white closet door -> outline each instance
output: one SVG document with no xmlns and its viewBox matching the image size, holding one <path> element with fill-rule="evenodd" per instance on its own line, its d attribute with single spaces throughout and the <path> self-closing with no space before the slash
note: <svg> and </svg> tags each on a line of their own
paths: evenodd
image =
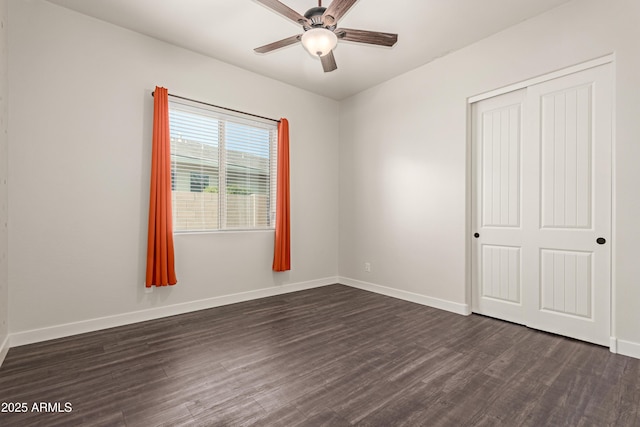
<svg viewBox="0 0 640 427">
<path fill-rule="evenodd" d="M 597 67 L 535 85 L 523 90 L 478 102 L 473 107 L 474 205 L 473 231 L 480 235 L 473 243 L 472 254 L 473 284 L 473 311 L 523 324 L 528 326 L 604 345 L 609 345 L 610 327 L 611 147 L 612 78 L 610 64 Z"/>
<path fill-rule="evenodd" d="M 527 183 L 525 190 L 530 196 L 526 201 L 525 208 L 529 213 L 525 227 L 525 238 L 531 245 L 524 267 L 530 274 L 526 291 L 528 326 L 608 346 L 610 339 L 611 216 L 612 77 L 610 65 L 604 65 L 533 86 L 528 89 L 526 115 L 531 148 L 525 151 L 525 168 L 532 171 L 539 170 L 538 178 Z M 598 239 L 605 239 L 603 244 L 598 244 Z"/>
<path fill-rule="evenodd" d="M 472 311 L 519 323 L 525 323 L 523 308 L 522 243 L 523 239 L 522 208 L 522 177 L 523 107 L 526 91 L 520 90 L 473 104 L 473 118 L 474 148 L 472 155 L 475 168 L 474 196 L 472 209 L 475 214 L 473 218 L 474 246 L 472 253 L 472 266 L 474 281 L 472 300 Z"/>
</svg>

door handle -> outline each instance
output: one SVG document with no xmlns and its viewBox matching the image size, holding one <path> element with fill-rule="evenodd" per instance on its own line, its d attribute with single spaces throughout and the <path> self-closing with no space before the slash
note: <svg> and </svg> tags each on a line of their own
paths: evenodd
<svg viewBox="0 0 640 427">
<path fill-rule="evenodd" d="M 476 232 L 476 234 L 475 232 L 473 236 L 476 238 L 479 238 L 480 236 L 480 234 Z"/>
<path fill-rule="evenodd" d="M 597 244 L 598 244 L 602 245 L 606 243 L 606 239 L 602 237 L 600 237 L 596 239 Z"/>
</svg>

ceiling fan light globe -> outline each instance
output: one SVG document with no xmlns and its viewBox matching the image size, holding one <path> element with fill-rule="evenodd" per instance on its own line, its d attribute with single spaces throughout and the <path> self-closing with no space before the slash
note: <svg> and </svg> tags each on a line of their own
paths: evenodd
<svg viewBox="0 0 640 427">
<path fill-rule="evenodd" d="M 311 28 L 302 35 L 301 41 L 306 50 L 312 55 L 321 57 L 326 55 L 331 52 L 336 45 L 338 40 L 336 35 L 331 31 L 325 28 Z"/>
</svg>

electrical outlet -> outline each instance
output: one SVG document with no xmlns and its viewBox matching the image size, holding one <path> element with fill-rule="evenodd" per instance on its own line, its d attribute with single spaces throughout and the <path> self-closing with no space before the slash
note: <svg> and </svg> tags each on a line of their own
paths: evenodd
<svg viewBox="0 0 640 427">
<path fill-rule="evenodd" d="M 371 272 L 371 263 L 369 262 L 365 262 L 364 264 L 364 268 L 365 272 Z"/>
</svg>

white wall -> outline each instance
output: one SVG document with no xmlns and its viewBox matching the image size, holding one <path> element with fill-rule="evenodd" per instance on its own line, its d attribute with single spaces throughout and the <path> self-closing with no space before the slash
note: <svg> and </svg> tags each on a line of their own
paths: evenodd
<svg viewBox="0 0 640 427">
<path fill-rule="evenodd" d="M 467 214 L 467 98 L 485 92 L 615 52 L 616 82 L 616 110 L 615 235 L 613 239 L 615 286 L 614 312 L 615 336 L 640 351 L 640 261 L 640 196 L 636 190 L 640 179 L 640 56 L 638 52 L 640 4 L 637 0 L 577 0 L 509 29 L 346 100 L 340 106 L 340 275 L 348 278 L 462 304 L 470 304 L 466 282 Z M 363 272 L 364 261 L 372 262 L 372 273 Z"/>
<path fill-rule="evenodd" d="M 8 124 L 8 81 L 7 24 L 8 10 L 6 0 L 0 0 L 0 364 L 8 347 L 5 343 L 8 335 L 8 229 L 7 225 L 8 219 L 8 201 L 7 180 L 8 160 L 7 162 L 8 138 L 7 130 Z"/>
<path fill-rule="evenodd" d="M 10 332 L 17 333 L 65 324 L 285 285 L 327 280 L 337 278 L 338 216 L 338 106 L 337 102 L 41 1 L 10 1 L 9 58 L 10 95 L 9 168 L 10 189 L 9 234 Z M 150 93 L 157 84 L 167 87 L 173 93 L 270 117 L 286 117 L 290 120 L 292 217 L 292 271 L 284 273 L 271 272 L 274 232 L 228 233 L 177 235 L 175 241 L 179 285 L 144 293 L 150 153 L 153 100 Z M 318 121 L 324 124 L 323 132 L 314 134 Z"/>
</svg>

